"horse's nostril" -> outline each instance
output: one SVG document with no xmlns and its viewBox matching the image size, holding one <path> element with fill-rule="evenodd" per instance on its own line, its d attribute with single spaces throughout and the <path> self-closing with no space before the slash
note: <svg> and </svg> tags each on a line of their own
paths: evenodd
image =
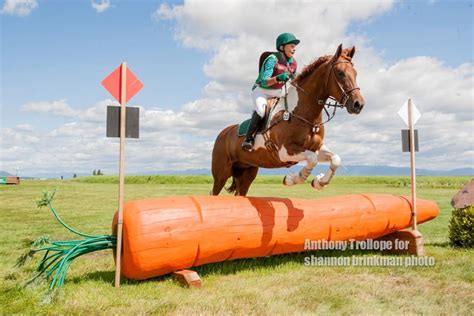
<svg viewBox="0 0 474 316">
<path fill-rule="evenodd" d="M 354 108 L 355 110 L 359 110 L 361 107 L 359 102 L 357 101 L 355 102 L 354 103 Z"/>
</svg>

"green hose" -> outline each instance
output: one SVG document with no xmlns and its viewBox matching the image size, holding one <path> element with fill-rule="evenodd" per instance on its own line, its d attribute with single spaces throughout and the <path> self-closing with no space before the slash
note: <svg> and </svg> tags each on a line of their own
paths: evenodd
<svg viewBox="0 0 474 316">
<path fill-rule="evenodd" d="M 83 239 L 58 241 L 50 241 L 47 236 L 42 236 L 33 242 L 30 250 L 29 250 L 17 260 L 16 266 L 20 266 L 37 253 L 44 253 L 42 259 L 36 269 L 36 274 L 26 283 L 28 284 L 41 277 L 46 277 L 50 282 L 49 288 L 52 290 L 63 286 L 68 269 L 74 259 L 85 254 L 97 251 L 116 248 L 116 235 L 91 235 L 82 233 L 66 224 L 60 217 L 52 204 L 55 192 L 51 194 L 45 191 L 42 199 L 38 201 L 37 206 L 40 208 L 48 205 L 58 222 L 71 232 L 79 236 L 84 237 Z"/>
</svg>

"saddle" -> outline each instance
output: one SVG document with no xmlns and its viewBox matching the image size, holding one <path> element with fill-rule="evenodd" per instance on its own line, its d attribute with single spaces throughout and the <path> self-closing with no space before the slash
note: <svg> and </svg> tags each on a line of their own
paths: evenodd
<svg viewBox="0 0 474 316">
<path fill-rule="evenodd" d="M 275 98 L 270 98 L 267 100 L 267 104 L 264 118 L 257 131 L 257 134 L 261 134 L 269 125 L 273 116 L 272 110 L 273 108 L 278 102 L 280 98 L 274 97 Z M 240 123 L 238 129 L 238 136 L 241 137 L 245 136 L 249 126 L 251 120 L 250 118 Z"/>
</svg>

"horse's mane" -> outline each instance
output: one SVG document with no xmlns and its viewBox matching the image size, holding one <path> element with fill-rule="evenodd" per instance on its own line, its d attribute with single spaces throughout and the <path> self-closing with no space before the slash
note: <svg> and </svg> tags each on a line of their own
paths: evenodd
<svg viewBox="0 0 474 316">
<path fill-rule="evenodd" d="M 320 57 L 316 59 L 310 64 L 304 67 L 302 71 L 295 79 L 295 83 L 300 83 L 322 65 L 333 57 L 333 55 L 326 55 Z M 343 49 L 341 54 L 341 58 L 342 57 L 350 61 L 352 59 L 346 54 L 348 53 L 350 49 Z"/>
</svg>

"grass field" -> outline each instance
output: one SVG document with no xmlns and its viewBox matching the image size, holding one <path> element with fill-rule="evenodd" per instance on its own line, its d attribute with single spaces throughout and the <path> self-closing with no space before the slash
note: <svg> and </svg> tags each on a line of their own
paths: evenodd
<svg viewBox="0 0 474 316">
<path fill-rule="evenodd" d="M 24 181 L 18 186 L 0 186 L 0 268 L 0 314 L 7 314 L 162 314 L 218 313 L 255 314 L 298 314 L 335 312 L 343 314 L 472 314 L 474 307 L 474 250 L 453 249 L 447 245 L 448 227 L 451 211 L 450 200 L 462 184 L 470 181 L 469 177 L 419 177 L 418 197 L 433 200 L 440 206 L 441 212 L 438 218 L 419 227 L 424 236 L 426 255 L 436 259 L 435 267 L 309 267 L 304 265 L 304 258 L 309 254 L 296 254 L 218 263 L 195 268 L 203 280 L 203 286 L 200 290 L 183 288 L 168 276 L 141 282 L 124 281 L 121 289 L 113 289 L 114 265 L 110 251 L 93 253 L 80 258 L 71 266 L 64 287 L 50 304 L 43 303 L 47 285 L 42 283 L 26 287 L 21 286 L 35 268 L 33 262 L 22 268 L 14 268 L 15 261 L 27 248 L 26 244 L 46 233 L 53 239 L 71 239 L 76 238 L 59 225 L 47 209 L 37 209 L 35 201 L 41 197 L 43 189 L 57 189 L 55 205 L 66 222 L 78 230 L 93 234 L 106 234 L 110 232 L 111 218 L 116 208 L 117 185 L 114 177 L 91 177 L 65 181 Z M 281 177 L 258 177 L 248 195 L 257 196 L 315 198 L 354 193 L 388 193 L 409 195 L 409 179 L 402 177 L 335 177 L 333 183 L 324 192 L 315 192 L 308 184 L 287 188 L 281 184 Z M 211 179 L 207 177 L 144 177 L 127 177 L 126 200 L 175 195 L 207 195 L 211 187 Z M 340 256 L 341 252 L 324 251 L 312 253 L 319 256 Z M 374 255 L 373 253 L 359 252 L 358 256 Z"/>
</svg>

